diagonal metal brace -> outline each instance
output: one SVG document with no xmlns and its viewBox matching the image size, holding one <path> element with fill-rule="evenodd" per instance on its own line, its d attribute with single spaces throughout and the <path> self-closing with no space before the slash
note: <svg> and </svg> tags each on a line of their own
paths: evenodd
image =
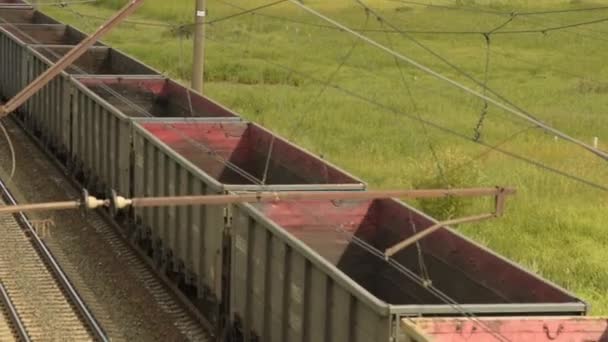
<svg viewBox="0 0 608 342">
<path fill-rule="evenodd" d="M 441 228 L 446 226 L 467 223 L 476 222 L 489 219 L 496 217 L 494 213 L 485 214 L 460 218 L 439 222 L 420 232 L 406 239 L 385 250 L 385 256 L 390 257 L 405 248 L 436 231 Z"/>
<path fill-rule="evenodd" d="M 130 0 L 126 5 L 101 26 L 92 34 L 83 40 L 37 78 L 7 102 L 5 105 L 0 107 L 0 118 L 8 115 L 22 105 L 35 94 L 46 85 L 55 77 L 67 68 L 86 52 L 88 48 L 92 47 L 97 41 L 111 30 L 143 4 L 143 0 Z"/>
<path fill-rule="evenodd" d="M 513 190 L 497 187 L 495 199 L 495 209 L 493 213 L 484 214 L 448 220 L 439 222 L 396 244 L 390 247 L 385 250 L 385 258 L 388 258 L 436 231 L 445 226 L 477 222 L 504 216 L 506 196 L 514 193 Z"/>
</svg>

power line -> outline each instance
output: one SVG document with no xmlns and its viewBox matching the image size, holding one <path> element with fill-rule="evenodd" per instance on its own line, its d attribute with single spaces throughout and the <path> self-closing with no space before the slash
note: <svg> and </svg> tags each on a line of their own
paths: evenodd
<svg viewBox="0 0 608 342">
<path fill-rule="evenodd" d="M 455 6 L 443 5 L 428 3 L 424 3 L 416 1 L 402 0 L 393 0 L 391 1 L 402 3 L 433 8 L 437 8 L 451 10 L 467 11 L 472 12 L 494 14 L 502 15 L 507 14 L 515 14 L 523 16 L 545 15 L 552 14 L 558 14 L 575 12 L 596 11 L 601 11 L 608 10 L 608 6 L 590 7 L 570 9 L 538 11 L 516 11 L 518 10 L 504 11 L 494 10 L 469 6 Z"/>
<path fill-rule="evenodd" d="M 529 126 L 506 139 L 498 144 L 494 145 L 481 141 L 474 141 L 469 136 L 449 128 L 433 122 L 402 111 L 347 89 L 341 87 L 337 85 L 329 85 L 333 88 L 351 97 L 362 101 L 384 110 L 400 116 L 404 116 L 412 120 L 422 122 L 428 127 L 432 127 L 444 133 L 449 134 L 466 141 L 474 143 L 487 148 L 481 156 L 492 151 L 498 152 L 507 156 L 539 168 L 548 172 L 556 174 L 569 179 L 589 186 L 602 191 L 608 192 L 608 187 L 552 167 L 518 154 L 501 148 L 500 146 L 511 140 L 516 136 L 521 134 L 528 130 L 538 128 L 537 126 Z M 324 81 L 284 65 L 265 59 L 262 60 L 269 64 L 283 69 L 323 85 Z"/>
<path fill-rule="evenodd" d="M 491 151 L 497 151 L 513 158 L 535 166 L 545 170 L 587 185 L 603 191 L 608 191 L 608 187 L 595 183 L 594 182 L 562 171 L 543 164 L 534 160 L 528 158 L 486 143 L 482 142 L 476 142 L 476 143 L 486 147 Z M 353 97 L 377 106 L 394 113 L 405 115 L 411 119 L 419 121 L 423 120 L 425 124 L 447 133 L 451 134 L 471 142 L 471 139 L 465 135 L 429 121 L 411 116 L 405 113 L 402 113 L 395 109 L 368 98 L 335 85 L 330 86 Z M 294 69 L 266 60 L 264 61 L 274 65 L 291 71 L 292 72 L 311 79 L 318 83 L 322 83 L 324 82 L 304 74 Z M 166 24 L 166 26 L 172 26 L 167 24 Z"/>
<path fill-rule="evenodd" d="M 177 26 L 176 25 L 160 22 L 141 21 L 137 20 L 126 20 L 122 22 L 126 24 L 136 25 L 156 27 L 166 27 L 173 28 Z M 102 17 L 94 15 L 86 14 L 82 13 L 79 11 L 72 8 L 66 7 L 61 8 L 65 10 L 70 12 L 79 17 L 84 18 L 88 18 L 103 21 L 107 20 L 107 18 Z"/>
<path fill-rule="evenodd" d="M 406 78 L 402 68 L 400 62 L 397 58 L 393 57 L 394 62 L 399 72 L 401 82 L 404 87 L 413 106 L 413 111 L 418 118 L 429 149 L 432 157 L 434 161 L 439 175 L 442 180 L 445 184 L 444 186 L 449 186 L 449 183 L 443 168 L 437 154 L 435 147 L 432 142 L 431 138 L 426 125 L 423 121 L 420 114 L 419 109 L 417 102 L 414 98 L 410 88 L 406 80 Z M 390 36 L 387 32 L 386 37 L 390 48 L 393 44 Z"/>
<path fill-rule="evenodd" d="M 309 102 L 303 106 L 312 108 L 312 105 L 321 98 L 332 83 L 335 78 L 346 64 L 351 57 L 355 50 L 361 42 L 359 39 L 354 39 L 353 43 L 336 68 L 329 76 L 322 86 L 319 92 L 313 97 L 309 98 Z M 304 122 L 306 116 L 304 111 L 301 111 L 292 128 L 289 136 L 293 137 L 295 133 L 301 131 L 300 129 Z M 269 168 L 268 168 L 273 150 L 275 139 L 273 135 L 269 148 L 263 179 L 266 180 Z M 364 27 L 367 27 L 369 20 L 369 15 L 367 15 Z"/>
<path fill-rule="evenodd" d="M 491 53 L 499 55 L 509 59 L 523 63 L 541 68 L 543 68 L 565 75 L 589 81 L 598 84 L 603 84 L 608 86 L 608 82 L 601 81 L 594 79 L 590 76 L 575 73 L 562 69 L 531 61 L 516 57 L 507 53 L 497 51 L 492 49 Z"/>
<path fill-rule="evenodd" d="M 519 12 L 515 12 L 519 15 L 524 16 L 542 15 L 553 14 L 570 13 L 574 12 L 597 11 L 603 11 L 608 10 L 608 6 L 602 6 L 600 7 L 577 8 L 575 9 L 553 10 L 541 11 Z"/>
<path fill-rule="evenodd" d="M 262 9 L 268 8 L 289 1 L 287 0 L 280 0 L 269 3 L 249 9 L 230 15 L 216 19 L 208 21 L 206 21 L 201 24 L 208 25 L 213 24 L 219 22 L 231 19 L 240 16 L 252 13 L 258 11 Z M 190 26 L 197 25 L 197 23 L 193 23 L 191 24 L 187 24 L 187 26 Z"/>
<path fill-rule="evenodd" d="M 390 49 L 374 40 L 353 30 L 342 24 L 318 12 L 310 7 L 295 0 L 288 0 L 295 5 L 320 18 L 342 29 L 375 47 L 410 64 L 424 72 L 472 95 L 485 100 L 514 115 L 537 125 L 554 134 L 595 154 L 603 159 L 608 160 L 608 154 L 562 132 L 542 122 L 530 115 L 524 113 L 490 97 L 484 95 L 479 92 L 468 87 L 448 77 L 443 75 L 424 65 L 400 53 Z M 368 6 L 362 5 L 371 11 Z M 355 0 L 360 3 L 360 0 Z"/>
<path fill-rule="evenodd" d="M 241 7 L 222 0 L 216 0 L 232 7 L 243 10 L 240 12 L 201 23 L 172 23 L 141 21 L 127 20 L 124 23 L 143 26 L 181 28 L 190 27 L 200 25 L 211 25 L 248 14 L 256 15 L 301 25 L 340 31 L 344 30 L 334 26 L 295 20 L 290 18 L 260 13 L 256 13 L 257 11 L 280 4 L 289 0 L 280 0 L 253 8 L 249 9 L 245 9 Z M 487 33 L 487 31 L 473 30 L 398 30 L 355 28 L 351 29 L 358 32 L 383 33 L 381 32 L 433 35 L 482 35 Z M 608 21 L 608 17 L 601 19 L 569 24 L 533 29 L 505 31 L 500 31 L 500 34 L 521 34 L 544 33 L 597 24 Z M 66 7 L 71 4 L 90 3 L 100 1 L 98 0 L 82 0 L 82 1 L 51 3 L 45 4 L 61 7 Z M 105 18 L 93 15 L 82 13 L 72 9 L 71 11 L 76 13 L 80 16 L 101 20 L 105 20 Z M 500 15 L 507 14 L 503 12 L 490 11 L 489 13 Z M 448 7 L 450 6 L 428 5 L 430 7 Z M 511 15 L 521 16 L 521 13 L 511 13 Z M 599 37 L 588 36 L 591 38 L 604 40 Z M 449 7 L 453 9 L 463 9 L 454 7 Z M 401 0 L 394 0 L 399 1 L 404 2 Z"/>
<path fill-rule="evenodd" d="M 455 6 L 431 4 L 404 0 L 394 0 L 392 1 L 417 5 L 432 8 L 437 8 L 469 12 L 483 13 L 501 16 L 516 16 L 525 21 L 534 22 L 538 23 L 539 22 L 532 19 L 533 15 L 527 15 L 530 13 L 539 13 L 537 12 L 503 11 L 483 9 L 477 7 Z M 481 32 L 472 31 L 468 30 L 468 31 L 434 31 L 425 32 L 428 34 L 475 34 Z M 608 39 L 601 37 L 593 36 L 577 32 L 572 32 L 566 29 L 572 27 L 564 27 L 563 29 L 565 33 L 572 34 L 583 37 L 604 41 L 608 41 Z M 549 14 L 553 12 L 557 13 L 558 12 L 563 13 L 564 10 L 556 10 L 557 11 L 545 11 L 545 14 Z M 582 30 L 594 31 L 584 28 L 585 25 L 579 25 L 578 28 Z M 593 10 L 599 10 L 596 6 Z M 512 34 L 520 34 L 516 32 L 511 33 Z M 533 33 L 531 32 L 521 32 L 524 33 Z M 565 10 L 566 11 L 574 11 L 572 10 Z M 419 33 L 417 32 L 409 32 L 412 33 Z M 542 34 L 542 31 L 538 32 Z M 576 11 L 581 11 L 577 9 Z"/>
<path fill-rule="evenodd" d="M 38 2 L 34 2 L 33 5 L 37 7 L 38 6 L 48 6 L 65 7 L 73 5 L 86 4 L 95 3 L 99 1 L 100 0 L 76 0 L 72 1 L 54 1 Z"/>
<path fill-rule="evenodd" d="M 473 82 L 478 86 L 495 96 L 499 99 L 513 108 L 536 120 L 540 120 L 530 113 L 518 106 L 508 99 L 487 86 L 487 85 L 475 78 L 467 72 L 438 53 L 407 33 L 402 31 L 397 27 L 389 22 L 360 0 L 355 0 L 359 5 L 367 11 L 369 11 L 380 20 L 401 33 L 401 35 L 409 40 L 450 67 L 458 73 Z M 484 33 L 484 37 L 488 34 Z"/>
<path fill-rule="evenodd" d="M 437 8 L 451 10 L 455 10 L 471 12 L 480 13 L 499 14 L 503 14 L 503 12 L 488 9 L 484 9 L 473 7 L 455 6 L 443 5 L 428 3 L 424 3 L 416 1 L 402 0 L 391 0 L 394 2 L 404 3 L 407 4 L 426 7 L 431 8 Z"/>
<path fill-rule="evenodd" d="M 570 28 L 596 24 L 601 23 L 608 21 L 608 17 L 599 19 L 581 22 L 556 26 L 548 27 L 537 29 L 528 29 L 518 30 L 502 31 L 496 32 L 493 34 L 514 34 L 537 33 L 547 33 L 553 31 L 562 30 Z"/>
<path fill-rule="evenodd" d="M 219 154 L 214 150 L 207 147 L 186 135 L 171 124 L 165 124 L 165 126 L 175 132 L 183 138 L 229 169 L 245 179 L 255 184 L 262 184 L 259 180 L 248 172 L 237 165 L 226 159 Z M 130 100 L 104 83 L 100 83 L 100 87 L 111 95 L 115 97 L 129 107 L 145 117 L 153 117 L 153 115 L 144 108 Z M 56 52 L 43 45 L 37 40 L 26 33 L 24 34 L 34 42 L 41 46 L 53 56 L 60 57 Z M 75 65 L 72 67 L 81 74 L 86 74 L 86 71 Z M 193 111 L 191 102 L 190 93 L 186 89 L 190 105 L 191 116 Z M 181 48 L 180 50 L 180 62 L 183 58 Z M 14 26 L 14 24 L 10 24 L 9 25 Z"/>
<path fill-rule="evenodd" d="M 347 231 L 340 227 L 336 227 L 336 230 L 345 234 L 353 242 L 367 252 L 385 262 L 391 267 L 418 285 L 449 306 L 481 327 L 489 333 L 495 338 L 500 341 L 511 341 L 493 327 L 478 319 L 475 314 L 467 310 L 459 303 L 442 291 L 406 267 L 395 259 L 390 257 L 386 257 L 382 252 L 362 239 Z"/>
</svg>

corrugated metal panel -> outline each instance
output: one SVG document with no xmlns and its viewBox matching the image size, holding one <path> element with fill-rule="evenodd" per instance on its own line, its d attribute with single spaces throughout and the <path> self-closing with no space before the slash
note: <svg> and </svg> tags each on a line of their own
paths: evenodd
<svg viewBox="0 0 608 342">
<path fill-rule="evenodd" d="M 311 341 L 339 342 L 362 341 L 389 341 L 390 321 L 388 306 L 363 300 L 356 296 L 356 287 L 344 285 L 352 281 L 331 268 L 330 264 L 315 255 L 305 244 L 291 236 L 281 229 L 251 213 L 252 208 L 247 206 L 236 206 L 234 210 L 232 233 L 232 278 L 230 283 L 231 301 L 230 310 L 232 322 L 240 322 L 240 328 L 246 340 L 256 337 L 261 341 Z"/>
<path fill-rule="evenodd" d="M 421 278 L 418 252 L 422 253 L 434 288 L 457 302 L 458 306 L 447 304 L 425 288 L 358 243 L 352 241 L 352 235 L 380 251 L 414 234 L 414 224 L 419 232 L 434 224 L 434 220 L 395 200 L 371 201 L 348 201 L 337 203 L 329 201 L 285 201 L 267 204 L 241 205 L 234 208 L 232 225 L 233 245 L 231 295 L 231 319 L 240 325 L 245 335 L 266 336 L 265 325 L 283 325 L 276 340 L 311 341 L 333 341 L 388 341 L 389 336 L 398 337 L 394 323 L 402 316 L 433 315 L 459 315 L 462 311 L 478 315 L 538 314 L 585 313 L 586 305 L 571 294 L 555 285 L 532 274 L 448 229 L 443 229 L 422 240 L 420 252 L 414 245 L 395 255 L 394 260 Z M 314 327 L 302 337 L 298 329 L 314 324 L 324 326 L 325 336 L 320 336 L 320 327 Z M 271 285 L 273 298 L 262 299 L 257 290 Z M 263 249 L 273 257 L 269 268 L 256 249 Z M 255 284 L 269 278 L 270 285 Z M 271 310 L 260 317 L 258 310 Z M 277 321 L 263 321 L 276 315 Z"/>
<path fill-rule="evenodd" d="M 63 143 L 63 137 L 69 129 L 69 102 L 70 86 L 66 75 L 59 75 L 27 101 L 23 107 L 27 125 L 31 127 L 43 140 L 51 148 L 65 152 L 67 147 Z M 26 79 L 25 85 L 29 84 L 45 71 L 48 69 L 48 65 L 28 53 L 26 57 L 26 68 L 24 72 Z"/>
<path fill-rule="evenodd" d="M 26 58 L 24 53 L 25 47 L 17 41 L 13 39 L 12 35 L 0 27 L 0 91 L 3 97 L 10 98 L 17 94 L 24 86 L 26 80 L 23 72 L 25 68 L 24 65 L 19 65 L 19 63 L 25 63 Z"/>
<path fill-rule="evenodd" d="M 144 95 L 140 93 L 123 91 L 122 87 L 146 87 L 161 92 L 168 81 L 160 76 L 148 75 L 143 76 L 119 76 L 78 77 L 72 81 L 73 93 L 71 116 L 73 137 L 71 137 L 70 157 L 73 162 L 83 165 L 87 174 L 94 175 L 98 184 L 95 188 L 106 192 L 112 188 L 122 195 L 131 195 L 130 162 L 131 142 L 130 120 L 134 117 L 145 117 L 146 115 L 161 114 L 163 105 L 159 105 L 165 98 L 148 93 Z M 220 111 L 219 116 L 226 116 L 233 114 L 225 120 L 239 120 L 233 113 Z M 209 113 L 200 110 L 193 113 L 197 115 L 214 117 L 216 112 Z M 192 102 L 199 101 L 200 95 L 191 94 Z"/>
<path fill-rule="evenodd" d="M 134 124 L 134 196 L 162 196 L 184 191 L 183 182 L 194 185 L 193 194 L 214 194 L 226 192 L 228 187 L 222 176 L 222 166 L 204 150 L 200 150 L 197 144 L 209 144 L 206 148 L 217 149 L 227 152 L 226 148 L 242 148 L 246 145 L 263 148 L 258 139 L 248 140 L 241 135 L 248 129 L 258 129 L 250 124 L 231 121 L 216 121 L 200 119 L 168 119 L 163 121 L 143 119 Z M 137 221 L 141 222 L 142 230 L 150 229 L 151 246 L 160 246 L 161 258 L 173 257 L 170 261 L 174 265 L 181 263 L 186 265 L 187 272 L 196 275 L 200 298 L 210 297 L 217 306 L 222 296 L 222 262 L 227 255 L 224 251 L 224 229 L 229 208 L 222 206 L 192 206 L 179 211 L 170 208 L 136 209 L 134 213 Z M 300 183 L 280 183 L 288 178 L 278 177 L 279 182 L 272 182 L 273 178 L 269 178 L 269 184 L 262 186 L 254 186 L 242 180 L 230 185 L 230 189 L 247 188 L 281 190 L 287 184 L 289 189 L 365 189 L 361 182 L 300 149 L 278 149 L 272 160 L 280 159 L 285 150 L 298 156 L 284 156 L 288 160 L 301 160 L 299 169 L 289 171 Z M 345 184 L 316 184 L 311 181 L 319 172 L 319 168 L 328 173 L 332 179 L 342 180 Z M 266 161 L 266 156 L 253 154 L 249 157 L 258 158 L 257 162 Z M 186 239 L 184 235 L 193 237 L 189 243 L 183 244 Z M 276 145 L 280 146 L 284 141 L 277 136 Z M 184 139 L 183 134 L 200 134 Z M 255 134 L 271 134 L 262 129 Z M 226 128 L 222 133 L 218 133 L 217 128 Z M 212 312 L 212 317 L 217 317 L 217 312 Z M 211 138 L 206 141 L 203 136 Z M 210 130 L 218 134 L 210 134 Z"/>
<path fill-rule="evenodd" d="M 209 294 L 218 299 L 222 288 L 217 285 L 217 277 L 220 271 L 219 264 L 222 254 L 222 238 L 224 221 L 223 208 L 216 206 L 209 207 L 189 206 L 181 209 L 183 216 L 174 215 L 170 216 L 168 208 L 147 208 L 135 209 L 134 213 L 143 226 L 151 230 L 142 230 L 146 238 L 154 248 L 159 260 L 166 259 L 170 250 L 175 259 L 169 260 L 174 266 L 183 263 L 185 273 L 193 276 L 194 285 L 199 289 L 199 297 L 204 298 Z M 209 182 L 194 169 L 184 166 L 184 161 L 177 157 L 166 147 L 139 131 L 135 131 L 133 139 L 134 149 L 133 196 L 154 196 L 168 194 L 181 187 L 182 180 L 191 186 L 191 192 L 198 194 L 216 194 L 221 190 L 216 187 L 210 186 Z M 206 313 L 211 320 L 217 318 L 219 303 L 215 302 Z M 180 178 L 170 178 L 169 174 L 181 174 Z M 182 222 L 190 224 L 185 226 Z M 179 238 L 173 237 L 179 234 Z"/>
</svg>

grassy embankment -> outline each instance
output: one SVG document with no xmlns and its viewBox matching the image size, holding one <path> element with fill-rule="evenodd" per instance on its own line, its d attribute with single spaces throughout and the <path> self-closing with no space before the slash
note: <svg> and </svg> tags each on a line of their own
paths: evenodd
<svg viewBox="0 0 608 342">
<path fill-rule="evenodd" d="M 334 83 L 398 110 L 400 114 L 386 111 L 330 88 L 319 97 L 322 86 L 299 74 L 294 74 L 267 62 L 279 63 L 320 79 L 328 79 L 353 44 L 353 39 L 345 33 L 324 28 L 300 25 L 255 15 L 246 15 L 209 26 L 206 71 L 206 93 L 252 120 L 259 122 L 365 179 L 375 188 L 408 188 L 437 175 L 435 164 L 430 156 L 428 141 L 432 141 L 445 169 L 464 162 L 466 172 L 453 176 L 460 185 L 509 185 L 518 187 L 519 195 L 509 202 L 507 216 L 503 219 L 461 228 L 466 234 L 575 292 L 593 304 L 593 314 L 608 314 L 608 235 L 603 225 L 608 219 L 605 193 L 494 152 L 472 162 L 468 159 L 484 151 L 484 147 L 428 127 L 428 136 L 420 123 L 407 118 L 405 114 L 421 117 L 471 137 L 482 107 L 482 102 L 408 66 L 402 68 L 416 105 L 411 104 L 393 57 L 360 43 L 335 78 Z M 607 83 L 597 82 L 607 77 L 605 38 L 608 23 L 540 34 L 492 35 L 489 85 L 550 124 L 589 143 L 594 135 L 608 145 Z M 185 81 L 190 77 L 191 39 L 167 28 L 124 25 L 108 37 L 106 41 L 168 74 Z M 420 7 L 392 1 L 373 0 L 368 2 L 393 23 L 404 29 L 421 30 L 488 30 L 506 21 L 508 15 Z M 575 147 L 533 128 L 502 147 L 565 171 L 605 185 L 608 174 L 606 163 Z M 485 41 L 482 35 L 445 35 L 415 34 L 419 40 L 480 79 L 484 77 Z M 173 23 L 190 23 L 193 1 L 148 0 L 135 19 Z M 504 30 L 547 27 L 602 18 L 608 11 L 597 11 L 516 17 Z M 387 28 L 371 17 L 367 23 L 364 12 L 350 0 L 306 2 L 352 27 Z M 494 145 L 521 129 L 525 123 L 490 105 L 482 136 L 483 141 Z M 390 44 L 398 50 L 466 84 L 472 84 L 399 34 L 390 34 Z M 522 11 L 593 6 L 590 1 L 493 2 L 493 9 Z M 46 12 L 89 32 L 99 23 L 91 18 L 81 18 L 63 9 L 45 7 Z M 288 3 L 261 12 L 316 23 L 322 23 Z M 124 1 L 102 0 L 98 7 L 83 5 L 73 7 L 80 12 L 108 17 Z M 239 11 L 217 1 L 210 0 L 210 20 Z M 373 32 L 368 36 L 389 45 L 387 33 Z M 263 3 L 259 0 L 229 1 L 250 8 Z M 462 1 L 467 6 L 485 6 L 482 1 Z M 482 211 L 481 204 L 476 203 L 466 211 Z M 295 126 L 302 114 L 302 124 Z"/>
</svg>

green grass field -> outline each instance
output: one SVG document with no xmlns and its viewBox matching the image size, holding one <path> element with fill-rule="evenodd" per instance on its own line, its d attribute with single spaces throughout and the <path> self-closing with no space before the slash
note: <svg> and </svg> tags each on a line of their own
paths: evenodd
<svg viewBox="0 0 608 342">
<path fill-rule="evenodd" d="M 608 315 L 608 234 L 603 226 L 608 220 L 606 193 L 496 152 L 484 154 L 486 148 L 471 141 L 484 102 L 402 63 L 403 78 L 393 57 L 369 45 L 358 43 L 345 32 L 250 14 L 207 26 L 206 94 L 249 118 L 274 130 L 368 181 L 373 188 L 407 188 L 420 185 L 445 186 L 429 148 L 429 142 L 437 152 L 440 167 L 448 172 L 450 186 L 503 185 L 518 187 L 519 194 L 509 202 L 506 218 L 460 228 L 467 235 L 580 295 L 593 305 L 593 315 Z M 608 145 L 608 83 L 600 82 L 608 76 L 606 63 L 608 22 L 543 33 L 491 35 L 488 85 L 546 122 L 588 143 L 597 135 L 601 148 Z M 468 11 L 471 7 L 507 12 L 602 6 L 600 1 L 529 1 L 449 0 L 432 2 L 462 6 L 459 10 L 423 7 L 392 0 L 367 0 L 368 4 L 388 21 L 403 30 L 434 31 L 488 31 L 507 21 L 510 15 Z M 108 36 L 106 42 L 187 83 L 192 60 L 189 30 L 126 24 Z M 539 129 L 529 129 L 501 147 L 569 173 L 606 185 L 608 163 Z M 482 81 L 484 77 L 487 44 L 482 34 L 415 34 L 415 38 Z M 481 89 L 400 34 L 373 31 L 364 34 L 477 90 Z M 310 0 L 305 3 L 352 27 L 374 30 L 390 28 L 364 12 L 353 0 Z M 148 0 L 133 20 L 173 23 L 191 23 L 194 1 Z M 502 31 L 552 27 L 608 17 L 608 10 L 514 17 Z M 101 0 L 97 6 L 82 5 L 59 8 L 46 6 L 42 9 L 59 19 L 89 32 L 101 22 L 92 18 L 76 15 L 70 8 L 86 15 L 109 16 L 125 0 Z M 530 124 L 490 105 L 482 131 L 481 140 L 489 144 L 498 143 Z M 324 23 L 286 2 L 258 13 L 317 24 Z M 240 11 L 221 0 L 208 0 L 210 21 Z M 384 106 L 373 105 L 309 78 L 325 81 L 333 74 L 332 83 Z M 411 119 L 419 117 L 468 137 L 464 140 Z M 259 0 L 224 0 L 248 9 L 267 2 Z M 484 201 L 464 207 L 464 213 L 483 212 L 488 207 Z M 340 70 L 336 71 L 352 48 L 352 52 Z M 297 69 L 297 74 L 277 65 Z"/>
</svg>

